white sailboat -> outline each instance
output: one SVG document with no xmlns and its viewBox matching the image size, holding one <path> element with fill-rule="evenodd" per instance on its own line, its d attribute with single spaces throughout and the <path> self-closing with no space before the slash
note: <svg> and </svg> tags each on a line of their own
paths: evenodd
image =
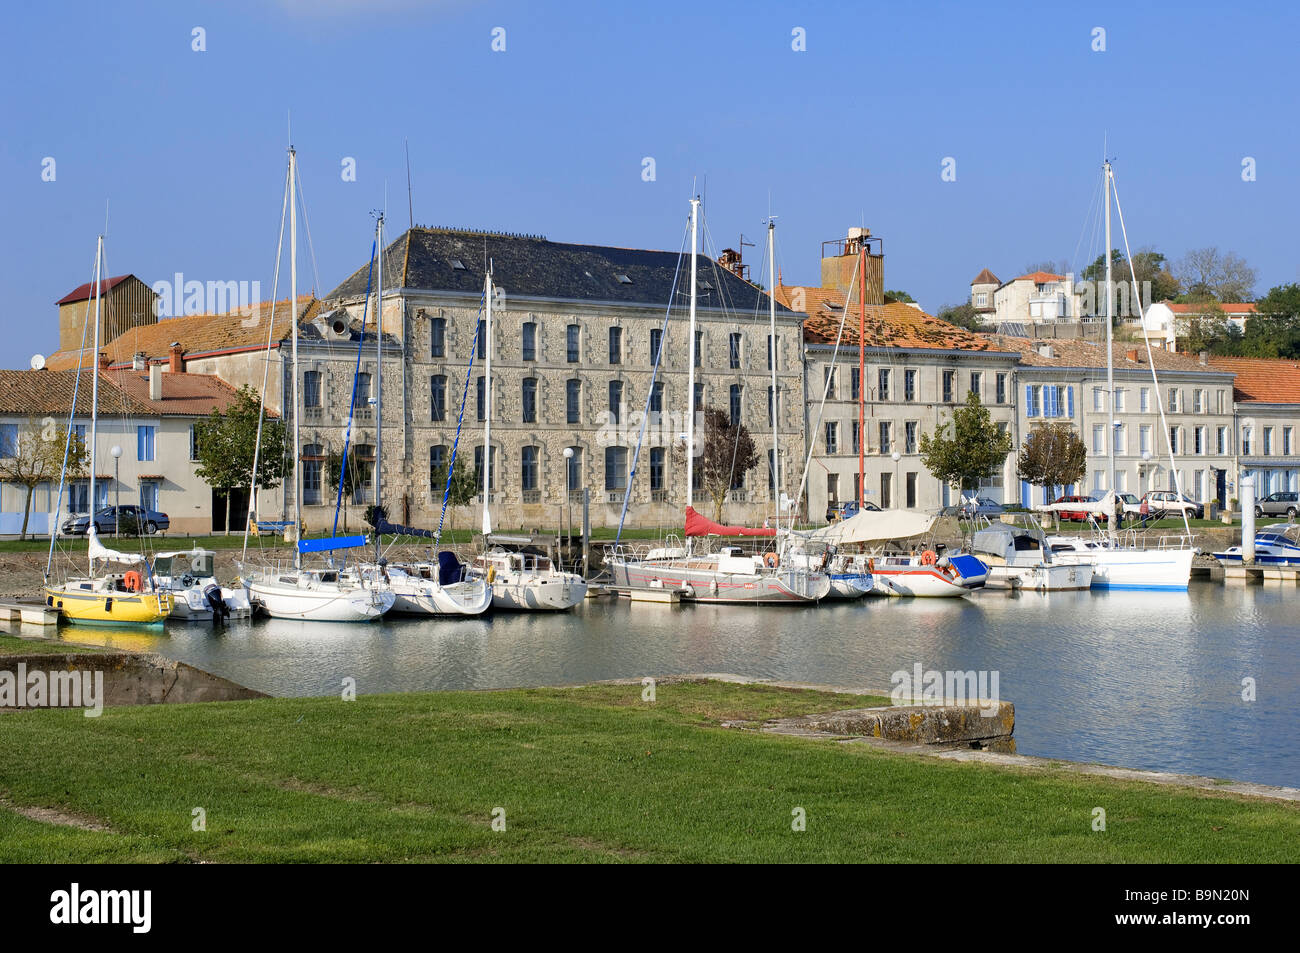
<svg viewBox="0 0 1300 953">
<path fill-rule="evenodd" d="M 557 569 L 548 557 L 519 550 L 504 539 L 493 540 L 490 505 L 493 464 L 491 448 L 493 323 L 493 302 L 495 293 L 490 265 L 485 278 L 486 314 L 484 352 L 485 356 L 483 456 L 483 488 L 482 531 L 485 550 L 471 565 L 471 575 L 491 587 L 492 608 L 504 610 L 539 610 L 566 611 L 585 601 L 588 585 L 582 576 Z"/>
<path fill-rule="evenodd" d="M 307 552 L 324 552 L 364 545 L 364 536 L 305 541 L 301 537 L 302 518 L 301 503 L 303 487 L 301 459 L 300 422 L 302 414 L 298 357 L 298 322 L 296 284 L 296 153 L 290 147 L 287 201 L 290 226 L 290 262 L 293 401 L 294 507 L 293 535 L 295 544 L 293 566 L 282 570 L 272 568 L 246 573 L 244 583 L 249 600 L 273 617 L 305 620 L 357 622 L 377 620 L 393 606 L 394 594 L 374 587 L 354 569 L 340 568 L 305 569 L 302 564 L 302 555 Z"/>
<path fill-rule="evenodd" d="M 1169 590 L 1183 591 L 1188 588 L 1192 563 L 1196 551 L 1192 546 L 1192 534 L 1184 511 L 1183 515 L 1185 534 L 1148 541 L 1132 531 L 1121 537 L 1115 530 L 1113 500 L 1107 511 L 1109 530 L 1091 538 L 1059 535 L 1048 536 L 1054 561 L 1074 565 L 1093 564 L 1092 588 Z M 1114 357 L 1112 338 L 1112 307 L 1111 198 L 1113 192 L 1133 284 L 1133 297 L 1142 319 L 1142 301 L 1128 246 L 1128 240 L 1110 161 L 1104 162 L 1105 194 L 1105 272 L 1107 379 L 1110 414 L 1108 446 L 1108 484 L 1113 494 L 1115 485 L 1115 420 Z M 1176 489 L 1181 493 L 1172 447 L 1167 443 L 1169 430 L 1148 337 L 1146 347 L 1161 423 Z"/>
</svg>

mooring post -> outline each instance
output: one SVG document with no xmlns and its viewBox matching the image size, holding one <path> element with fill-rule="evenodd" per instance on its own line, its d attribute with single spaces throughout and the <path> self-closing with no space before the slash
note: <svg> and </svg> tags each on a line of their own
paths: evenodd
<svg viewBox="0 0 1300 953">
<path fill-rule="evenodd" d="M 1243 565 L 1253 565 L 1255 561 L 1255 494 L 1254 477 L 1246 476 L 1240 480 L 1240 493 L 1242 512 L 1242 547 Z"/>
<path fill-rule="evenodd" d="M 582 547 L 583 557 L 582 574 L 585 579 L 589 574 L 590 518 L 589 514 L 590 492 L 589 487 L 583 487 L 582 518 Z"/>
</svg>

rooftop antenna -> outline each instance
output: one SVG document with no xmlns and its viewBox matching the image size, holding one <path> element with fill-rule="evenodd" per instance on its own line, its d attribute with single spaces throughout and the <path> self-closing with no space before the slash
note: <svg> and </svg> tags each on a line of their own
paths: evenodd
<svg viewBox="0 0 1300 953">
<path fill-rule="evenodd" d="M 413 229 L 413 205 L 411 179 L 410 161 L 409 152 L 409 138 L 405 140 L 406 165 L 408 192 L 408 213 L 409 227 Z"/>
</svg>

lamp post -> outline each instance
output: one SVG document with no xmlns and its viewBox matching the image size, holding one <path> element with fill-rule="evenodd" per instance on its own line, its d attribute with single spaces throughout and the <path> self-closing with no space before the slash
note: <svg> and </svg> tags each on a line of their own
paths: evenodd
<svg viewBox="0 0 1300 953">
<path fill-rule="evenodd" d="M 891 491 L 891 508 L 897 508 L 896 501 L 899 490 L 898 489 L 899 463 L 901 456 L 899 452 L 895 450 L 891 454 L 891 458 L 895 465 L 895 479 Z"/>
<path fill-rule="evenodd" d="M 113 445 L 109 451 L 114 459 L 114 520 L 115 526 L 114 535 L 116 539 L 120 534 L 120 481 L 119 477 L 120 461 L 123 451 L 119 445 Z M 94 510 L 94 500 L 91 504 L 92 514 Z"/>
<path fill-rule="evenodd" d="M 575 450 L 571 447 L 565 447 L 563 453 L 566 463 L 565 494 L 566 516 L 566 555 L 571 557 L 572 553 L 571 496 L 573 488 L 570 484 L 571 468 Z"/>
</svg>

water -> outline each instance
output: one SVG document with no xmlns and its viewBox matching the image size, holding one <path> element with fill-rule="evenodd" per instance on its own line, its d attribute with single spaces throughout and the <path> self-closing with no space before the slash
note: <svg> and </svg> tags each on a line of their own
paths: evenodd
<svg viewBox="0 0 1300 953">
<path fill-rule="evenodd" d="M 274 695 L 338 695 L 344 678 L 355 678 L 358 693 L 493 688 L 581 683 L 600 679 L 700 672 L 728 672 L 757 677 L 890 689 L 892 673 L 920 663 L 925 669 L 998 671 L 1001 697 L 1015 703 L 1017 749 L 1026 754 L 1300 787 L 1300 745 L 1296 745 L 1300 692 L 1300 629 L 1295 625 L 1296 591 L 1194 583 L 1189 593 L 1095 592 L 1048 594 L 980 592 L 964 599 L 878 600 L 809 608 L 677 607 L 592 599 L 570 614 L 504 614 L 472 620 L 387 620 L 363 626 L 262 620 L 215 629 L 203 624 L 169 624 L 164 635 L 64 628 L 68 638 L 163 654 Z M 1256 679 L 1257 701 L 1242 701 L 1243 678 Z"/>
</svg>

